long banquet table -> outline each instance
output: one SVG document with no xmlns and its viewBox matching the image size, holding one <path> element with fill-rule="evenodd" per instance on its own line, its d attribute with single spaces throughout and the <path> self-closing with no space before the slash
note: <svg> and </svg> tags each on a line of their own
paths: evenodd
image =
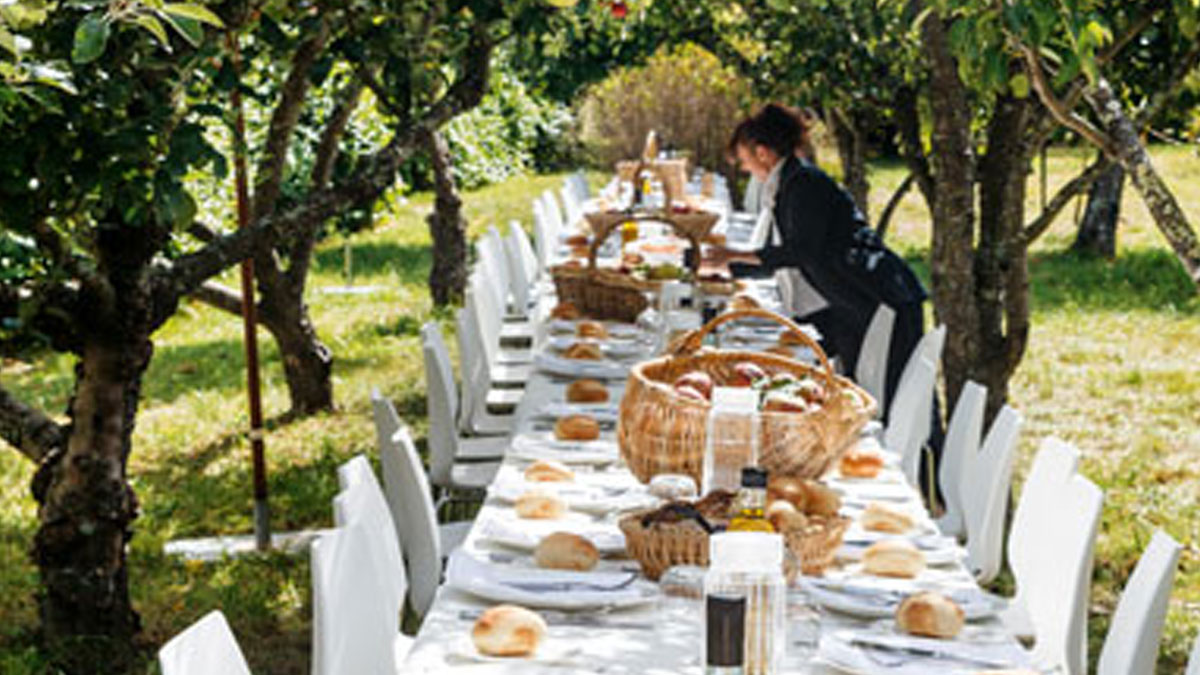
<svg viewBox="0 0 1200 675">
<path fill-rule="evenodd" d="M 448 583 L 440 588 L 401 673 L 584 673 L 693 674 L 702 672 L 700 661 L 702 601 L 660 594 L 644 605 L 619 610 L 542 611 L 550 627 L 544 647 L 547 654 L 535 659 L 488 659 L 475 654 L 469 638 L 473 622 L 482 610 L 499 603 L 474 596 Z M 793 584 L 788 593 L 788 637 L 784 672 L 802 674 L 845 672 L 815 660 L 820 642 L 839 631 L 879 631 L 879 621 L 864 620 L 820 608 L 804 587 Z M 498 564 L 518 562 L 529 555 L 488 540 L 489 524 L 514 519 L 512 506 L 489 493 L 459 554 Z M 562 401 L 568 378 L 535 369 L 515 414 L 515 434 L 543 431 L 548 422 L 537 415 L 545 404 Z M 619 461 L 604 465 L 575 467 L 577 483 L 604 486 L 615 493 L 646 499 L 637 481 Z M 961 662 L 899 658 L 879 662 L 867 672 L 906 673 L 972 672 L 986 668 Z M 880 478 L 891 486 L 893 502 L 929 518 L 916 491 L 906 484 L 896 468 L 888 467 Z M 961 561 L 939 571 L 935 587 L 948 593 L 977 588 L 973 579 Z M 1014 653 L 1023 654 L 994 618 L 968 624 L 969 631 Z M 535 354 L 547 348 L 548 336 L 546 316 L 551 294 L 543 293 L 534 345 Z M 844 493 L 844 507 L 852 513 L 869 498 L 855 493 L 855 483 L 833 481 Z M 531 462 L 510 452 L 504 460 L 497 480 L 515 475 Z M 608 570 L 631 568 L 636 561 L 619 559 L 602 561 Z M 615 405 L 620 399 L 623 380 L 609 380 L 611 400 Z M 615 523 L 616 514 L 595 522 Z M 841 572 L 855 578 L 852 564 Z M 568 523 L 557 529 L 572 529 Z"/>
</svg>

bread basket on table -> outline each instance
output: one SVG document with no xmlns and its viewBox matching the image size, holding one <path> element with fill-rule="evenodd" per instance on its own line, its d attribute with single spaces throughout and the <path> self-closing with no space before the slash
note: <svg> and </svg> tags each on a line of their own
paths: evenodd
<svg viewBox="0 0 1200 675">
<path fill-rule="evenodd" d="M 645 517 L 653 510 L 644 510 L 628 514 L 620 520 L 619 526 L 625 536 L 627 554 L 640 563 L 642 572 L 647 578 L 657 581 L 664 571 L 673 565 L 695 565 L 705 567 L 709 564 L 709 534 L 693 521 L 645 524 Z M 823 518 L 811 517 L 807 526 L 803 530 L 786 532 L 783 536 L 788 550 L 792 555 L 785 559 L 784 573 L 790 581 L 797 572 L 817 577 L 833 562 L 846 530 L 851 522 L 849 518 L 837 516 Z"/>
<path fill-rule="evenodd" d="M 587 214 L 595 232 L 589 245 L 587 265 L 561 264 L 550 268 L 559 301 L 572 303 L 586 315 L 595 319 L 634 322 L 638 316 L 649 304 L 646 294 L 657 290 L 661 285 L 661 280 L 640 279 L 618 270 L 597 267 L 596 260 L 599 247 L 618 226 L 625 222 L 633 220 L 665 222 L 688 241 L 697 254 L 692 256 L 691 275 L 695 276 L 699 267 L 699 238 L 677 220 L 676 216 L 651 213 L 607 213 Z M 715 214 L 708 214 L 715 220 Z"/>
<path fill-rule="evenodd" d="M 644 483 L 661 473 L 689 475 L 701 485 L 710 403 L 681 397 L 672 386 L 680 376 L 697 370 L 706 373 L 718 387 L 736 380 L 736 365 L 749 361 L 771 374 L 788 373 L 802 379 L 809 376 L 824 386 L 824 404 L 803 412 L 759 411 L 757 419 L 758 463 L 771 474 L 816 479 L 826 472 L 852 443 L 873 413 L 876 405 L 871 396 L 848 379 L 835 374 L 823 350 L 795 324 L 782 316 L 758 308 L 724 313 L 676 342 L 670 355 L 640 363 L 632 368 L 621 403 L 617 437 L 622 457 L 636 477 Z M 774 354 L 750 351 L 702 349 L 702 339 L 722 324 L 747 317 L 775 321 L 799 335 L 799 340 L 816 354 L 819 367 Z M 731 441 L 749 447 L 755 430 L 747 425 L 746 438 Z"/>
</svg>

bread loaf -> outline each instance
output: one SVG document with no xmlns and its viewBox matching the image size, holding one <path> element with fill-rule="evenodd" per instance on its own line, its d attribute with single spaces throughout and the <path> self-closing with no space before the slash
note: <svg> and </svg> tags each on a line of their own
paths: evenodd
<svg viewBox="0 0 1200 675">
<path fill-rule="evenodd" d="M 839 465 L 840 472 L 844 477 L 865 478 L 875 478 L 882 468 L 884 460 L 880 454 L 871 450 L 855 448 L 844 454 L 841 459 Z"/>
<path fill-rule="evenodd" d="M 757 309 L 760 307 L 760 303 L 751 295 L 746 293 L 736 293 L 731 299 L 729 303 L 729 309 L 735 311 Z"/>
<path fill-rule="evenodd" d="M 472 630 L 472 640 L 477 650 L 482 654 L 490 656 L 517 657 L 533 655 L 546 634 L 547 626 L 543 618 L 533 611 L 513 605 L 499 605 L 484 611 L 476 621 Z"/>
<path fill-rule="evenodd" d="M 551 318 L 566 320 L 575 320 L 580 318 L 581 314 L 579 310 L 573 303 L 567 302 L 561 302 L 554 307 L 550 313 Z"/>
<path fill-rule="evenodd" d="M 525 470 L 524 477 L 527 481 L 536 482 L 574 482 L 574 471 L 561 462 L 553 460 L 538 460 Z"/>
<path fill-rule="evenodd" d="M 815 480 L 803 480 L 804 500 L 804 506 L 800 508 L 805 514 L 827 517 L 836 516 L 841 507 L 841 498 L 835 490 Z"/>
<path fill-rule="evenodd" d="M 779 499 L 770 503 L 766 511 L 766 516 L 776 531 L 782 533 L 801 531 L 807 526 L 807 518 L 790 502 L 784 499 Z"/>
<path fill-rule="evenodd" d="M 808 343 L 805 336 L 799 332 L 794 330 L 785 330 L 779 335 L 778 342 L 780 345 L 789 346 L 806 346 Z"/>
<path fill-rule="evenodd" d="M 920 592 L 905 598 L 899 605 L 896 615 L 896 626 L 910 634 L 920 636 L 947 639 L 955 637 L 963 628 L 965 619 L 964 611 L 950 599 L 941 594 L 930 592 Z"/>
<path fill-rule="evenodd" d="M 523 494 L 516 500 L 514 507 L 517 515 L 522 518 L 531 519 L 559 519 L 567 512 L 567 506 L 563 500 L 554 495 L 538 491 L 531 491 Z"/>
<path fill-rule="evenodd" d="M 597 321 L 587 320 L 578 322 L 576 326 L 576 336 L 583 338 L 602 339 L 610 337 L 605 325 Z"/>
<path fill-rule="evenodd" d="M 571 403 L 598 403 L 608 401 L 609 395 L 605 385 L 600 381 L 592 379 L 581 379 L 572 382 L 566 389 L 566 400 Z"/>
<path fill-rule="evenodd" d="M 874 502 L 870 502 L 862 514 L 861 521 L 862 527 L 867 530 L 897 534 L 901 534 L 910 530 L 915 524 L 913 518 L 907 514 L 896 509 Z"/>
<path fill-rule="evenodd" d="M 581 571 L 588 571 L 594 568 L 599 558 L 599 552 L 591 541 L 579 535 L 567 532 L 557 532 L 544 537 L 536 547 L 534 554 L 535 563 L 541 568 Z"/>
<path fill-rule="evenodd" d="M 862 561 L 864 571 L 870 575 L 901 578 L 914 578 L 925 569 L 924 555 L 911 542 L 901 539 L 889 539 L 876 542 L 864 551 Z"/>
<path fill-rule="evenodd" d="M 563 351 L 563 356 L 570 359 L 589 360 L 603 360 L 603 353 L 598 345 L 591 343 L 578 342 L 571 345 Z"/>
<path fill-rule="evenodd" d="M 556 439 L 562 441 L 588 441 L 598 439 L 600 431 L 599 425 L 595 418 L 584 414 L 575 414 L 562 417 L 557 420 L 554 427 L 554 434 Z"/>
</svg>

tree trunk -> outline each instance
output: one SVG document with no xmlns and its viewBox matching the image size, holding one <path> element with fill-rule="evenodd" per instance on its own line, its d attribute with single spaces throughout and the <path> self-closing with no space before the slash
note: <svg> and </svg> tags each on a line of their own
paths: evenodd
<svg viewBox="0 0 1200 675">
<path fill-rule="evenodd" d="M 435 306 L 445 306 L 458 301 L 464 296 L 467 277 L 467 256 L 466 223 L 461 211 L 462 201 L 458 194 L 452 173 L 452 164 L 448 144 L 440 133 L 435 131 L 426 133 L 424 141 L 433 166 L 435 182 L 435 205 L 427 220 L 433 242 L 433 260 L 429 280 L 431 292 Z"/>
<path fill-rule="evenodd" d="M 867 157 L 866 131 L 860 127 L 858 118 L 854 113 L 832 108 L 829 117 L 833 133 L 837 144 L 843 176 L 843 183 L 864 216 L 869 221 L 869 182 L 867 176 Z"/>
<path fill-rule="evenodd" d="M 975 208 L 975 166 L 971 133 L 972 114 L 965 87 L 959 77 L 956 61 L 950 52 L 944 19 L 933 13 L 922 22 L 922 49 L 930 70 L 929 95 L 933 102 L 930 166 L 933 177 L 931 214 L 933 223 L 931 271 L 936 322 L 946 325 L 947 334 L 943 355 L 946 400 L 950 403 L 956 400 L 978 357 L 979 314 L 975 306 L 974 246 Z"/>
<path fill-rule="evenodd" d="M 970 377 L 988 388 L 987 418 L 989 424 L 1007 400 L 1009 380 L 1022 359 L 1028 341 L 1029 325 L 1029 285 L 1024 232 L 1024 208 L 1028 175 L 1032 154 L 1027 135 L 1032 113 L 1032 100 L 1004 96 L 998 98 L 987 129 L 987 154 L 979 163 L 980 193 L 979 234 L 975 257 L 975 304 L 978 317 L 977 355 L 969 371 Z"/>
<path fill-rule="evenodd" d="M 332 410 L 334 406 L 332 379 L 333 358 L 331 352 L 319 338 L 309 316 L 307 306 L 303 299 L 303 281 L 298 289 L 289 282 L 265 284 L 260 277 L 259 319 L 272 334 L 279 348 L 290 398 L 292 415 L 302 416 L 325 410 Z M 277 275 L 286 279 L 286 275 Z"/>
<path fill-rule="evenodd" d="M 1127 115 L 1105 79 L 1101 78 L 1089 89 L 1086 97 L 1102 123 L 1113 143 L 1111 151 L 1130 178 L 1134 188 L 1138 191 L 1157 225 L 1194 283 L 1200 286 L 1200 242 L 1175 197 L 1156 170 L 1138 135 L 1134 124 Z"/>
<path fill-rule="evenodd" d="M 41 627 L 54 661 L 70 673 L 127 673 L 134 655 L 133 639 L 140 629 L 140 618 L 131 606 L 128 587 L 126 547 L 137 510 L 136 498 L 125 477 L 142 377 L 153 350 L 147 334 L 121 338 L 119 332 L 96 331 L 96 340 L 85 345 L 76 372 L 76 386 L 70 406 L 71 427 L 65 451 L 43 465 L 34 481 L 40 525 L 34 541 L 33 557 L 39 568 L 43 589 L 39 597 Z"/>
<path fill-rule="evenodd" d="M 1075 241 L 1072 247 L 1075 251 L 1113 261 L 1116 254 L 1116 235 L 1124 183 L 1125 173 L 1121 165 L 1113 163 L 1108 166 L 1090 189 L 1083 219 L 1079 227 Z"/>
</svg>

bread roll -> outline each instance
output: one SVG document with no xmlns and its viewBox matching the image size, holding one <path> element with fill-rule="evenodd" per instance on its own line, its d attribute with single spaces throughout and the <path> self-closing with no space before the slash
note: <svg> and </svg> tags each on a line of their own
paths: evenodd
<svg viewBox="0 0 1200 675">
<path fill-rule="evenodd" d="M 588 320 L 580 321 L 576 326 L 576 336 L 583 338 L 602 339 L 610 337 L 605 325 L 597 321 Z"/>
<path fill-rule="evenodd" d="M 567 532 L 557 532 L 547 536 L 541 540 L 535 550 L 534 559 L 537 565 L 542 568 L 580 571 L 588 571 L 594 568 L 599 558 L 599 552 L 591 541 L 579 535 Z"/>
<path fill-rule="evenodd" d="M 841 498 L 835 490 L 823 484 L 813 480 L 806 480 L 803 484 L 805 495 L 802 510 L 805 514 L 827 517 L 836 516 L 841 507 Z"/>
<path fill-rule="evenodd" d="M 751 295 L 744 293 L 736 293 L 731 299 L 729 303 L 729 309 L 735 311 L 757 309 L 760 307 L 760 303 Z"/>
<path fill-rule="evenodd" d="M 789 346 L 807 346 L 808 342 L 805 336 L 797 331 L 793 330 L 785 330 L 779 335 L 778 342 L 780 345 Z"/>
<path fill-rule="evenodd" d="M 683 385 L 674 387 L 675 394 L 680 398 L 703 403 L 709 402 L 703 393 L 691 386 Z"/>
<path fill-rule="evenodd" d="M 809 404 L 802 398 L 795 396 L 783 391 L 773 391 L 767 395 L 762 407 L 762 411 L 773 412 L 780 412 L 803 413 L 808 412 L 810 408 Z"/>
<path fill-rule="evenodd" d="M 785 499 L 779 499 L 770 503 L 766 510 L 766 516 L 777 532 L 783 533 L 803 530 L 807 525 L 807 518 L 790 502 Z"/>
<path fill-rule="evenodd" d="M 862 478 L 875 478 L 882 469 L 884 461 L 882 455 L 871 450 L 854 448 L 843 455 L 839 464 L 840 473 L 845 477 Z"/>
<path fill-rule="evenodd" d="M 538 460 L 525 470 L 524 477 L 527 481 L 536 482 L 573 482 L 575 476 L 573 470 L 561 462 L 553 460 Z"/>
<path fill-rule="evenodd" d="M 806 508 L 807 494 L 803 479 L 778 475 L 770 475 L 768 482 L 768 500 L 772 501 L 779 500 L 785 500 L 789 502 L 800 512 L 804 512 Z"/>
<path fill-rule="evenodd" d="M 795 353 L 792 347 L 777 344 L 769 347 L 764 350 L 765 352 L 791 359 L 795 359 Z"/>
<path fill-rule="evenodd" d="M 706 373 L 702 371 L 691 371 L 681 376 L 675 380 L 674 385 L 677 388 L 683 386 L 689 386 L 700 392 L 707 399 L 711 398 L 712 392 L 714 385 L 713 379 Z"/>
<path fill-rule="evenodd" d="M 598 439 L 600 432 L 600 427 L 595 418 L 584 414 L 566 415 L 558 419 L 554 427 L 554 434 L 556 439 L 562 441 L 588 441 Z"/>
<path fill-rule="evenodd" d="M 554 495 L 538 491 L 531 491 L 523 494 L 517 499 L 514 506 L 516 514 L 521 518 L 530 519 L 559 519 L 567 512 L 567 506 L 563 500 Z"/>
<path fill-rule="evenodd" d="M 889 539 L 876 542 L 867 548 L 862 555 L 863 569 L 866 573 L 878 576 L 905 578 L 914 578 L 925 569 L 924 555 L 909 541 L 902 539 Z"/>
<path fill-rule="evenodd" d="M 947 639 L 953 638 L 964 628 L 965 614 L 961 607 L 945 596 L 934 592 L 920 592 L 907 597 L 900 603 L 896 613 L 896 626 L 911 635 Z"/>
<path fill-rule="evenodd" d="M 910 530 L 915 524 L 913 518 L 906 513 L 879 503 L 871 502 L 867 506 L 862 515 L 861 522 L 863 528 L 867 530 L 897 534 L 901 534 Z"/>
<path fill-rule="evenodd" d="M 482 654 L 490 656 L 513 657 L 529 656 L 534 653 L 547 632 L 547 626 L 543 618 L 533 611 L 513 605 L 499 605 L 484 611 L 476 621 L 472 630 L 472 640 L 477 650 Z"/>
<path fill-rule="evenodd" d="M 579 319 L 581 315 L 580 311 L 573 303 L 567 302 L 560 302 L 552 309 L 550 314 L 552 318 L 566 320 L 574 320 Z"/>
<path fill-rule="evenodd" d="M 582 379 L 571 382 L 566 391 L 566 401 L 572 403 L 599 403 L 608 401 L 609 395 L 605 385 L 600 381 L 592 379 Z"/>
<path fill-rule="evenodd" d="M 589 243 L 589 239 L 587 235 L 583 234 L 573 234 L 566 237 L 565 243 L 569 246 L 573 247 L 584 246 L 586 247 Z"/>
<path fill-rule="evenodd" d="M 744 387 L 748 387 L 752 385 L 756 382 L 769 376 L 757 363 L 746 361 L 734 365 L 732 377 L 726 386 Z"/>
<path fill-rule="evenodd" d="M 579 342 L 571 345 L 563 352 L 563 356 L 570 359 L 591 360 L 599 360 L 603 359 L 603 353 L 601 349 L 597 344 Z"/>
</svg>

